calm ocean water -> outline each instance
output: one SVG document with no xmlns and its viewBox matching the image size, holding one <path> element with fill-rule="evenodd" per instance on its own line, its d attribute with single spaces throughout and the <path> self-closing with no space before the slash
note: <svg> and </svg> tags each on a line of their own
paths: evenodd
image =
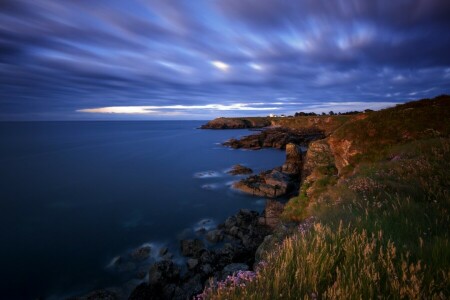
<svg viewBox="0 0 450 300">
<path fill-rule="evenodd" d="M 180 238 L 191 234 L 200 221 L 206 218 L 218 223 L 241 208 L 263 210 L 264 200 L 243 195 L 231 190 L 228 184 L 237 179 L 224 173 L 234 164 L 240 163 L 253 168 L 256 172 L 282 165 L 285 152 L 276 150 L 244 151 L 225 148 L 219 144 L 229 138 L 249 134 L 247 130 L 214 131 L 195 129 L 205 122 L 195 121 L 151 121 L 143 122 L 0 122 L 0 275 L 0 294 L 2 299 L 34 299 L 39 296 L 56 298 L 117 283 L 124 279 L 106 266 L 113 258 L 145 243 L 167 245 L 175 252 Z"/>
</svg>

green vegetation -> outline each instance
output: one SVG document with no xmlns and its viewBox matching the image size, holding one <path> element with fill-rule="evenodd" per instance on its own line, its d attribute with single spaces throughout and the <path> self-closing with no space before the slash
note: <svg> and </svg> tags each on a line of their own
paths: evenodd
<svg viewBox="0 0 450 300">
<path fill-rule="evenodd" d="M 210 299 L 370 299 L 378 298 L 401 299 L 448 299 L 450 294 L 450 97 L 443 96 L 430 100 L 423 100 L 368 114 L 363 118 L 351 119 L 336 129 L 325 141 L 351 140 L 354 154 L 348 156 L 349 163 L 338 171 L 332 164 L 316 164 L 304 179 L 298 196 L 290 200 L 285 208 L 284 219 L 299 221 L 313 215 L 318 221 L 310 231 L 298 231 L 283 239 L 266 257 L 255 277 L 244 283 L 213 289 L 207 294 Z M 339 153 L 330 142 L 334 154 Z"/>
</svg>

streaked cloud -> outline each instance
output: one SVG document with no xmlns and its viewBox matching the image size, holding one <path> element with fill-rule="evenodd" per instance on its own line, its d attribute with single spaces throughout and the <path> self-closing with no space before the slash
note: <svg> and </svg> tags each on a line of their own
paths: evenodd
<svg viewBox="0 0 450 300">
<path fill-rule="evenodd" d="M 218 69 L 222 70 L 220 71 L 225 71 L 226 73 L 230 67 L 229 65 L 221 61 L 212 61 L 211 64 Z"/>
<path fill-rule="evenodd" d="M 281 107 L 270 107 L 264 106 L 264 103 L 237 103 L 233 104 L 227 105 L 218 104 L 196 105 L 180 105 L 158 106 L 121 106 L 105 107 L 81 109 L 77 110 L 79 112 L 90 113 L 123 114 L 159 114 L 164 111 L 212 111 L 270 111 L 279 110 Z"/>
<path fill-rule="evenodd" d="M 128 107 L 134 116 L 136 107 L 188 106 L 192 107 L 219 104 L 229 106 L 235 102 L 250 105 L 256 99 L 271 108 L 271 102 L 283 102 L 278 111 L 295 109 L 295 103 L 309 104 L 358 102 L 367 103 L 408 101 L 413 97 L 430 97 L 450 92 L 450 57 L 447 52 L 450 47 L 450 5 L 447 0 L 373 1 L 340 1 L 318 0 L 293 1 L 263 0 L 168 1 L 164 0 L 137 1 L 99 0 L 95 1 L 3 0 L 0 5 L 0 120 L 55 119 L 75 119 L 92 118 L 94 114 L 82 114 L 77 111 L 85 108 Z M 197 116 L 194 109 L 170 109 L 175 117 Z M 213 112 L 246 112 L 242 110 L 211 110 L 199 108 L 202 118 L 214 117 Z M 148 108 L 141 115 L 150 118 L 162 117 Z M 121 113 L 110 113 L 107 117 L 114 118 Z"/>
</svg>

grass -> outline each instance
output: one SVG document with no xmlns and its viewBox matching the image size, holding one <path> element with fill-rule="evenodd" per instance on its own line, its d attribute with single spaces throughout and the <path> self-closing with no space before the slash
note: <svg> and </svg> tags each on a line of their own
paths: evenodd
<svg viewBox="0 0 450 300">
<path fill-rule="evenodd" d="M 352 161 L 351 167 L 338 175 L 335 167 L 330 164 L 318 164 L 303 182 L 299 195 L 288 202 L 283 215 L 285 219 L 299 221 L 314 215 L 317 221 L 313 229 L 305 232 L 300 230 L 284 239 L 268 253 L 255 276 L 238 284 L 210 288 L 204 295 L 207 299 L 432 299 L 448 299 L 450 294 L 450 117 L 449 98 L 439 98 L 402 105 L 392 109 L 372 113 L 365 119 L 355 120 L 338 128 L 332 135 L 352 140 L 360 151 L 360 155 Z M 407 115 L 404 119 L 390 120 L 397 117 L 405 111 Z M 375 128 L 371 135 L 363 133 L 370 128 Z"/>
</svg>

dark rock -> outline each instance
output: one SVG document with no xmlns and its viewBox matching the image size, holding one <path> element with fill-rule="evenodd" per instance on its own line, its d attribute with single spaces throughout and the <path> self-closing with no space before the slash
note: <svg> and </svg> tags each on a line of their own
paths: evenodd
<svg viewBox="0 0 450 300">
<path fill-rule="evenodd" d="M 166 247 L 161 247 L 159 251 L 159 256 L 163 256 L 167 254 L 168 252 L 168 248 Z"/>
<path fill-rule="evenodd" d="M 149 273 L 149 285 L 166 285 L 167 283 L 171 283 L 175 282 L 179 279 L 180 273 L 180 268 L 170 260 L 165 260 L 154 263 L 150 268 Z"/>
<path fill-rule="evenodd" d="M 181 240 L 181 251 L 184 255 L 189 257 L 186 262 L 187 266 L 187 271 L 184 275 L 180 276 L 180 268 L 171 261 L 163 261 L 156 263 L 150 268 L 148 284 L 138 286 L 133 292 L 129 299 L 189 299 L 203 290 L 205 283 L 209 277 L 213 276 L 214 280 L 220 280 L 240 270 L 248 270 L 255 260 L 255 252 L 269 232 L 268 226 L 263 223 L 259 222 L 261 215 L 257 212 L 244 209 L 229 218 L 222 224 L 217 227 L 221 229 L 212 230 L 207 233 L 208 239 L 214 241 L 228 237 L 229 241 L 220 246 L 216 246 L 212 249 L 206 249 L 203 243 L 199 239 Z"/>
<path fill-rule="evenodd" d="M 201 268 L 200 268 L 204 275 L 209 276 L 211 273 L 212 275 L 213 269 L 210 264 L 204 264 L 206 265 L 202 265 Z"/>
<path fill-rule="evenodd" d="M 193 275 L 195 276 L 190 277 L 188 281 L 183 284 L 181 288 L 184 291 L 185 299 L 191 299 L 193 296 L 198 294 L 202 292 L 203 288 L 203 282 L 202 278 L 200 274 Z"/>
<path fill-rule="evenodd" d="M 222 230 L 218 229 L 214 229 L 216 230 L 212 230 L 208 232 L 207 232 L 205 237 L 208 241 L 212 243 L 216 243 L 222 241 L 224 237 Z"/>
<path fill-rule="evenodd" d="M 167 260 L 171 260 L 174 256 L 172 253 L 168 252 L 162 257 L 162 259 Z"/>
<path fill-rule="evenodd" d="M 182 240 L 181 243 L 181 251 L 183 256 L 186 256 L 197 257 L 200 255 L 202 250 L 204 249 L 204 245 L 202 241 L 198 239 L 189 239 L 187 240 Z"/>
<path fill-rule="evenodd" d="M 235 175 L 242 175 L 249 174 L 253 173 L 253 170 L 247 167 L 243 166 L 239 164 L 238 165 L 234 165 L 231 170 L 227 172 L 228 174 Z"/>
<path fill-rule="evenodd" d="M 215 253 L 208 250 L 206 250 L 202 252 L 199 258 L 200 262 L 204 264 L 209 264 L 213 262 L 215 258 Z"/>
<path fill-rule="evenodd" d="M 225 226 L 225 228 L 230 228 L 236 225 L 237 224 L 237 220 L 235 216 L 230 216 L 232 217 L 227 218 L 224 224 Z"/>
<path fill-rule="evenodd" d="M 151 251 L 151 247 L 148 245 L 144 245 L 134 250 L 131 254 L 131 258 L 138 261 L 147 259 L 150 255 Z"/>
<path fill-rule="evenodd" d="M 187 265 L 189 270 L 191 270 L 198 266 L 199 261 L 198 259 L 190 258 L 187 261 Z"/>
<path fill-rule="evenodd" d="M 72 298 L 69 299 L 76 300 L 116 300 L 120 299 L 120 297 L 116 292 L 104 289 L 99 289 L 101 290 L 95 290 L 84 296 Z"/>
</svg>

